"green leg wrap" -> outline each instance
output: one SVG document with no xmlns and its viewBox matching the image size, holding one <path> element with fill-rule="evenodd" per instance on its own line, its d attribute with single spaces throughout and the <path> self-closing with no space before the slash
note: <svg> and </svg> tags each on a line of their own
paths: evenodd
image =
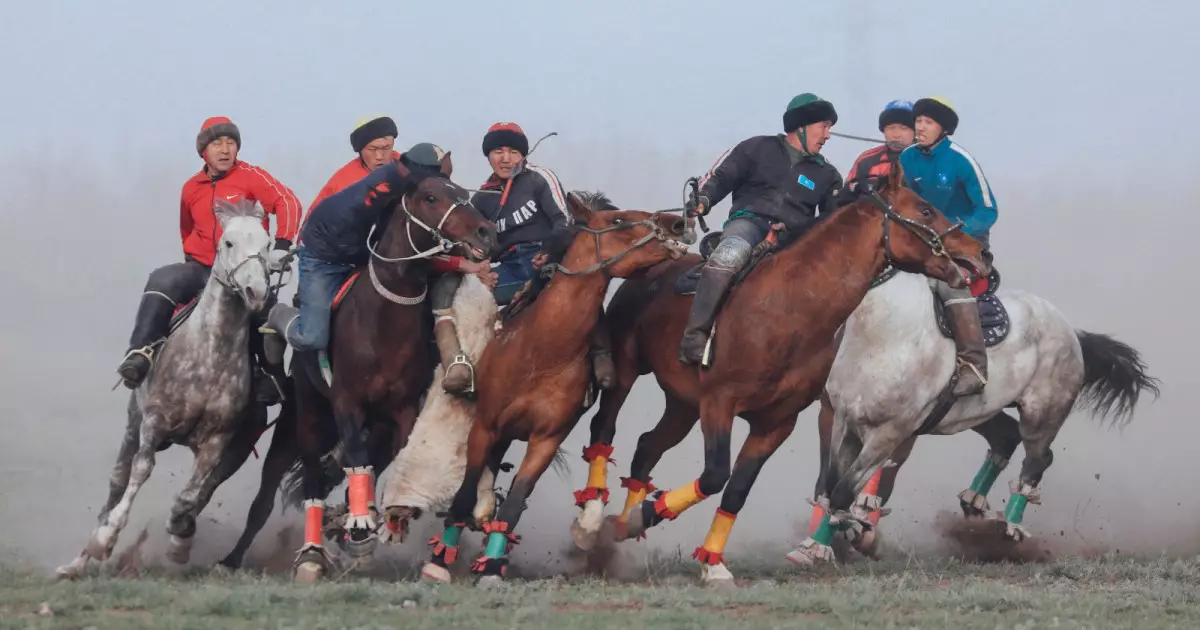
<svg viewBox="0 0 1200 630">
<path fill-rule="evenodd" d="M 1010 499 L 1005 512 L 1005 517 L 1007 522 L 1015 524 L 1019 524 L 1023 521 L 1023 516 L 1028 500 L 1026 496 L 1014 493 Z"/>
<path fill-rule="evenodd" d="M 488 538 L 487 544 L 484 555 L 488 558 L 501 558 L 505 556 L 508 544 L 508 539 L 505 534 L 498 532 L 492 532 Z"/>
<path fill-rule="evenodd" d="M 441 542 L 448 547 L 458 547 L 461 534 L 463 527 L 459 525 L 453 525 L 446 527 L 442 535 Z"/>
<path fill-rule="evenodd" d="M 830 517 L 828 513 L 824 513 L 821 522 L 817 529 L 813 533 L 811 537 L 816 543 L 827 546 L 831 545 L 834 533 L 834 529 L 830 523 Z"/>
<path fill-rule="evenodd" d="M 985 497 L 989 492 L 1002 470 L 1002 466 L 995 460 L 999 459 L 990 453 L 973 480 L 969 489 Z"/>
</svg>

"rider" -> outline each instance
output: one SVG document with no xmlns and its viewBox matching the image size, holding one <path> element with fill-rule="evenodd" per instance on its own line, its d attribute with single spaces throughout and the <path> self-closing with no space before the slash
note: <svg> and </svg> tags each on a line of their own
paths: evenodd
<svg viewBox="0 0 1200 630">
<path fill-rule="evenodd" d="M 393 163 L 385 164 L 358 181 L 319 203 L 308 216 L 300 235 L 297 296 L 300 307 L 279 303 L 270 310 L 264 332 L 269 332 L 268 359 L 274 364 L 282 364 L 285 345 L 291 345 L 296 351 L 324 351 L 329 341 L 332 303 L 343 282 L 359 267 L 369 262 L 367 240 L 373 226 L 394 209 L 410 179 L 419 174 L 438 174 L 444 153 L 438 146 L 428 143 L 419 143 L 403 154 L 395 164 L 403 164 L 412 173 L 406 179 Z M 321 352 L 321 368 L 328 370 L 327 357 Z"/>
<path fill-rule="evenodd" d="M 214 212 L 215 198 L 233 201 L 244 199 L 259 202 L 266 212 L 276 216 L 276 240 L 268 258 L 270 270 L 281 270 L 295 234 L 302 207 L 294 193 L 264 170 L 238 159 L 241 137 L 238 128 L 227 117 L 211 117 L 204 121 L 196 140 L 196 148 L 205 166 L 183 184 L 181 197 L 180 222 L 184 261 L 160 267 L 151 273 L 144 289 L 127 353 L 118 370 L 126 386 L 133 389 L 140 385 L 152 366 L 156 343 L 167 335 L 169 324 L 175 309 L 197 297 L 207 282 L 215 257 L 221 229 Z M 256 392 L 270 399 L 264 375 L 257 376 Z M 264 217 L 264 228 L 269 228 L 269 219 Z"/>
<path fill-rule="evenodd" d="M 884 134 L 885 143 L 864 152 L 856 159 L 848 174 L 845 186 L 848 190 L 856 191 L 860 183 L 869 182 L 877 186 L 888 177 L 892 164 L 898 160 L 900 153 L 914 143 L 915 125 L 911 102 L 904 100 L 893 100 L 888 103 L 879 115 L 878 124 L 879 131 Z"/>
<path fill-rule="evenodd" d="M 702 216 L 729 194 L 733 194 L 732 208 L 720 241 L 704 265 L 680 348 L 680 361 L 699 365 L 720 303 L 737 275 L 749 261 L 754 247 L 766 238 L 772 226 L 781 223 L 790 234 L 789 239 L 797 238 L 836 206 L 836 198 L 842 186 L 841 174 L 819 153 L 838 118 L 833 105 L 810 92 L 793 97 L 783 115 L 784 134 L 756 136 L 743 141 L 725 153 L 700 181 L 694 212 Z"/>
<path fill-rule="evenodd" d="M 978 163 L 964 148 L 948 138 L 956 131 L 959 119 L 950 101 L 940 97 L 919 99 L 913 106 L 917 144 L 902 151 L 900 161 L 907 185 L 952 221 L 962 220 L 964 232 L 978 240 L 988 249 L 990 229 L 997 219 L 997 206 L 989 185 Z M 953 392 L 957 397 L 981 392 L 987 381 L 987 358 L 976 301 L 969 288 L 952 289 L 946 282 L 932 281 L 950 319 L 958 354 L 958 380 Z M 990 259 L 990 253 L 985 251 L 985 259 Z"/>
<path fill-rule="evenodd" d="M 571 223 L 563 190 L 556 175 L 548 169 L 528 163 L 529 141 L 520 126 L 511 122 L 497 122 L 489 128 L 482 141 L 482 150 L 493 172 L 472 199 L 472 203 L 485 217 L 497 224 L 499 256 L 494 260 L 498 265 L 493 293 L 498 305 L 507 306 L 526 282 L 537 277 L 538 269 L 552 258 L 561 255 L 570 234 L 568 227 Z M 452 301 L 460 279 L 453 274 L 447 274 L 435 282 L 432 298 L 436 316 L 435 335 L 444 366 L 448 366 L 443 382 L 445 391 L 457 394 L 469 392 L 472 386 L 472 368 L 461 350 L 456 331 Z M 615 374 L 606 335 L 593 335 L 592 356 L 596 379 L 604 382 Z"/>
<path fill-rule="evenodd" d="M 382 165 L 400 159 L 400 154 L 394 150 L 394 142 L 398 132 L 396 124 L 390 117 L 382 116 L 371 119 L 361 119 L 350 135 L 350 143 L 357 156 L 338 170 L 328 181 L 308 208 L 308 215 L 325 198 L 340 191 L 363 178 Z"/>
</svg>

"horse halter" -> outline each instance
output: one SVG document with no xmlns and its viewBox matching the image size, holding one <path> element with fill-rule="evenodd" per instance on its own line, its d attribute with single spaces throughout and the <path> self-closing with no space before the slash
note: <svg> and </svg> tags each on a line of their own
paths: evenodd
<svg viewBox="0 0 1200 630">
<path fill-rule="evenodd" d="M 637 221 L 622 221 L 618 224 L 598 229 L 594 229 L 584 225 L 571 225 L 570 229 L 575 232 L 589 233 L 595 236 L 597 262 L 583 269 L 573 271 L 558 263 L 551 263 L 544 266 L 541 273 L 547 277 L 555 273 L 571 276 L 589 274 L 615 264 L 634 251 L 655 240 L 662 242 L 669 240 L 662 228 L 652 219 L 644 219 Z M 611 232 L 631 229 L 638 226 L 644 226 L 649 228 L 650 232 L 636 241 L 630 246 L 617 254 L 606 259 L 600 259 L 601 243 L 601 235 Z M 660 213 L 656 212 L 655 217 Z"/>
<path fill-rule="evenodd" d="M 959 221 L 941 233 L 921 223 L 898 214 L 890 203 L 886 202 L 877 191 L 871 190 L 870 199 L 883 212 L 883 243 L 886 263 L 890 266 L 894 266 L 895 260 L 890 245 L 890 225 L 893 220 L 914 235 L 930 248 L 934 256 L 950 258 L 944 244 L 944 238 L 954 232 L 963 228 L 963 223 Z"/>
<path fill-rule="evenodd" d="M 392 258 L 385 257 L 377 253 L 371 243 L 371 239 L 375 231 L 376 225 L 373 225 L 368 235 L 366 245 L 369 252 L 374 258 L 387 263 L 396 263 L 427 258 L 448 252 L 462 243 L 457 241 L 452 241 L 442 235 L 441 230 L 447 220 L 454 210 L 461 206 L 471 206 L 470 201 L 465 204 L 456 201 L 448 208 L 439 221 L 436 228 L 430 227 L 423 222 L 410 211 L 407 205 L 407 196 L 401 196 L 401 206 L 405 214 L 411 220 L 406 223 L 406 232 L 411 248 L 419 252 L 411 256 Z M 423 251 L 418 251 L 418 247 L 414 242 L 411 230 L 413 222 L 432 235 L 436 243 L 433 247 Z"/>
<path fill-rule="evenodd" d="M 226 271 L 223 280 L 220 274 L 214 276 L 218 282 L 227 288 L 236 291 L 237 289 L 234 279 L 234 274 L 246 264 L 252 261 L 257 261 L 261 264 L 269 285 L 270 272 L 268 263 L 265 257 L 260 253 L 255 253 L 246 258 Z"/>
</svg>

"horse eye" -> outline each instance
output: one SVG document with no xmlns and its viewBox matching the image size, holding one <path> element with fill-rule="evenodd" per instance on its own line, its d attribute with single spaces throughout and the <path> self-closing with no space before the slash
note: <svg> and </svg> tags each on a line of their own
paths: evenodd
<svg viewBox="0 0 1200 630">
<path fill-rule="evenodd" d="M 229 240 L 224 240 L 224 244 L 226 248 L 231 248 L 233 247 L 233 243 Z"/>
<path fill-rule="evenodd" d="M 619 226 L 623 223 L 622 219 L 618 218 L 614 218 L 611 223 L 615 226 Z"/>
<path fill-rule="evenodd" d="M 433 204 L 437 201 L 436 197 L 432 195 L 428 195 L 426 199 L 426 203 Z"/>
</svg>

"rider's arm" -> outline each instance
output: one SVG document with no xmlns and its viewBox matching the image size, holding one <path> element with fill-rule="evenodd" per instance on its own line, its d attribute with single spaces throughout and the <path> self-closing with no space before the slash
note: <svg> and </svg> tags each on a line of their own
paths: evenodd
<svg viewBox="0 0 1200 630">
<path fill-rule="evenodd" d="M 571 220 L 567 212 L 565 195 L 557 177 L 551 170 L 541 167 L 529 167 L 530 174 L 539 178 L 539 188 L 536 195 L 537 205 L 550 221 L 552 226 L 552 232 L 543 244 L 542 251 L 548 254 L 550 258 L 557 260 L 565 251 L 573 239 L 573 234 L 570 229 Z"/>
<path fill-rule="evenodd" d="M 181 234 L 181 241 L 186 245 L 187 238 L 192 232 L 194 227 L 194 223 L 187 200 L 186 189 L 186 183 L 185 185 L 184 192 L 181 196 L 180 226 Z"/>
<path fill-rule="evenodd" d="M 974 160 L 967 155 L 960 153 L 959 168 L 961 180 L 972 205 L 972 211 L 968 217 L 964 219 L 964 227 L 968 234 L 981 235 L 988 232 L 997 219 L 997 210 L 994 197 L 985 176 Z"/>
<path fill-rule="evenodd" d="M 429 259 L 430 268 L 439 273 L 458 272 L 461 268 L 461 263 L 465 260 L 463 257 L 455 256 L 438 255 Z"/>
<path fill-rule="evenodd" d="M 706 199 L 704 213 L 710 211 L 712 207 L 721 201 L 741 184 L 752 168 L 752 159 L 747 145 L 754 139 L 744 141 L 722 154 L 713 167 L 699 180 L 699 196 Z"/>
<path fill-rule="evenodd" d="M 264 170 L 256 167 L 249 167 L 247 177 L 248 187 L 255 199 L 259 201 L 265 210 L 276 217 L 275 244 L 276 249 L 289 249 L 296 236 L 296 232 L 300 222 L 302 206 L 296 195 L 289 189 Z"/>
</svg>

